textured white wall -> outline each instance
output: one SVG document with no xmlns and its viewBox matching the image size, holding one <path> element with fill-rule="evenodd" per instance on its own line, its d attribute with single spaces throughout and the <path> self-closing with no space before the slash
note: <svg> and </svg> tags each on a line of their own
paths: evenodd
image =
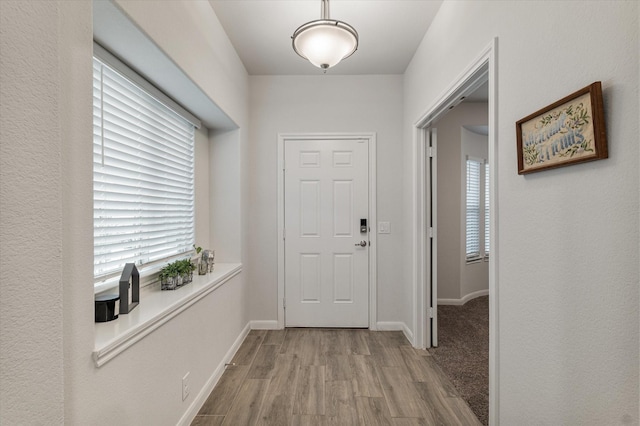
<svg viewBox="0 0 640 426">
<path fill-rule="evenodd" d="M 1 1 L 0 5 L 2 61 L 0 67 L 2 104 L 1 125 L 1 264 L 3 278 L 0 282 L 0 382 L 0 424 L 176 424 L 188 408 L 247 323 L 245 279 L 242 273 L 98 370 L 90 359 L 94 346 L 92 270 L 92 198 L 91 125 L 92 2 L 53 1 L 49 2 Z M 160 48 L 174 53 L 185 40 L 196 40 L 172 59 L 201 87 L 242 127 L 247 124 L 247 76 L 228 39 L 220 39 L 221 27 L 207 2 L 130 2 L 141 30 L 154 35 Z M 190 370 L 191 396 L 183 403 L 181 396 L 181 377 Z M 198 134 L 197 152 L 207 160 L 206 135 Z M 208 224 L 198 223 L 198 233 L 219 227 L 215 217 Z M 240 213 L 229 226 L 239 229 Z M 244 139 L 236 138 L 239 153 Z M 226 178 L 211 172 L 212 180 Z M 205 73 L 197 64 L 209 64 Z M 200 188 L 206 193 L 214 192 L 205 185 Z M 232 184 L 241 189 L 237 178 Z M 209 161 L 199 161 L 197 168 Z M 233 208 L 239 210 L 239 200 Z"/>
<path fill-rule="evenodd" d="M 63 140 L 60 122 L 64 112 L 57 103 L 61 86 L 58 66 L 59 56 L 68 53 L 58 44 L 60 7 L 54 2 L 36 2 L 4 1 L 0 4 L 0 49 L 2 56 L 0 67 L 0 240 L 0 383 L 0 419 L 7 424 L 19 424 L 25 412 L 29 412 L 29 421 L 35 423 L 62 423 L 64 394 L 62 289 L 64 284 L 62 233 L 64 221 L 62 188 L 64 184 L 60 161 Z"/>
<path fill-rule="evenodd" d="M 328 132 L 377 132 L 377 185 L 378 221 L 391 221 L 391 235 L 378 235 L 378 321 L 400 321 L 403 307 L 402 300 L 401 270 L 396 266 L 402 263 L 401 244 L 403 226 L 401 213 L 402 159 L 402 81 L 401 76 L 342 76 L 321 75 L 284 77 L 251 76 L 251 102 L 250 155 L 247 167 L 251 172 L 248 184 L 250 188 L 249 234 L 252 242 L 248 245 L 250 260 L 250 280 L 254 297 L 251 302 L 252 320 L 277 320 L 277 133 Z"/>
<path fill-rule="evenodd" d="M 460 245 L 465 236 L 464 229 L 460 227 L 464 220 L 463 190 L 465 183 L 463 179 L 464 173 L 462 163 L 464 154 L 462 150 L 461 130 L 463 125 L 486 125 L 488 120 L 487 104 L 481 103 L 462 103 L 451 110 L 434 125 L 437 129 L 437 172 L 438 198 L 437 202 L 438 238 L 438 299 L 459 299 L 467 294 L 462 291 L 462 276 L 464 263 L 464 245 Z"/>
<path fill-rule="evenodd" d="M 410 126 L 497 35 L 498 39 L 498 109 L 499 251 L 498 266 L 499 352 L 499 420 L 501 424 L 638 424 L 638 302 L 639 261 L 638 112 L 638 2 L 522 2 L 460 1 L 444 2 L 405 75 L 405 122 Z M 596 80 L 603 81 L 610 159 L 524 176 L 516 175 L 515 121 Z M 405 139 L 405 147 L 411 146 L 410 133 Z"/>
</svg>

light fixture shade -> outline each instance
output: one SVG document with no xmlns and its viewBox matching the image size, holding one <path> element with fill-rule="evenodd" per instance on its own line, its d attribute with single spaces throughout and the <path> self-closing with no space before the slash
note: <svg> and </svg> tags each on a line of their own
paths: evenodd
<svg viewBox="0 0 640 426">
<path fill-rule="evenodd" d="M 358 35 L 354 28 L 344 22 L 326 19 L 322 19 L 306 23 L 297 29 L 292 37 L 293 41 L 293 47 L 296 53 L 302 57 L 308 60 L 314 65 L 325 70 L 335 65 L 355 52 L 358 46 Z"/>
</svg>

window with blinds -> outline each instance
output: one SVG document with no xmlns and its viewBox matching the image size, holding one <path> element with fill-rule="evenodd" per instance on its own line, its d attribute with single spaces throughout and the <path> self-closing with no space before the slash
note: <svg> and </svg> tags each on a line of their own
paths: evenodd
<svg viewBox="0 0 640 426">
<path fill-rule="evenodd" d="M 489 208 L 490 194 L 489 164 L 484 160 L 467 157 L 466 164 L 466 211 L 465 215 L 466 233 L 466 262 L 473 262 L 483 259 L 488 260 L 490 249 L 490 240 L 489 236 L 490 226 L 490 212 Z"/>
<path fill-rule="evenodd" d="M 480 197 L 480 182 L 481 162 L 477 160 L 468 158 L 466 162 L 466 261 L 473 261 L 481 258 L 480 247 L 480 226 L 481 220 L 480 216 L 481 212 L 480 207 L 481 202 Z"/>
<path fill-rule="evenodd" d="M 94 57 L 93 68 L 93 168 L 94 200 L 94 279 L 96 283 L 119 274 L 126 263 L 134 263 L 140 267 L 163 261 L 190 251 L 194 243 L 194 125 L 178 114 L 103 61 Z"/>
<path fill-rule="evenodd" d="M 490 251 L 490 238 L 489 234 L 490 228 L 490 179 L 489 164 L 485 161 L 484 168 L 484 203 L 484 258 L 488 259 Z"/>
</svg>

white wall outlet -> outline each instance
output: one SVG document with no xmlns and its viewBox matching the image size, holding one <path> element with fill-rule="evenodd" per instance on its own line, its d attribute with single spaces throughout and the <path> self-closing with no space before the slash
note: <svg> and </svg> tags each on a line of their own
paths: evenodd
<svg viewBox="0 0 640 426">
<path fill-rule="evenodd" d="M 182 379 L 182 400 L 184 401 L 188 397 L 190 392 L 189 381 L 189 373 L 188 371 Z"/>
<path fill-rule="evenodd" d="M 381 234 L 390 234 L 390 222 L 379 222 L 378 225 L 378 233 Z"/>
</svg>

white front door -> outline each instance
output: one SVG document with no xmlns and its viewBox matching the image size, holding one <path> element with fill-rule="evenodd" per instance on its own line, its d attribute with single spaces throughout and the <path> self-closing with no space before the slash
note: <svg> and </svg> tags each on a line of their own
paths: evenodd
<svg viewBox="0 0 640 426">
<path fill-rule="evenodd" d="M 369 278 L 368 167 L 368 143 L 364 140 L 286 140 L 284 145 L 285 157 L 284 197 L 285 257 L 285 327 L 369 327 Z M 365 232 L 361 232 L 361 219 L 367 220 Z"/>
</svg>

